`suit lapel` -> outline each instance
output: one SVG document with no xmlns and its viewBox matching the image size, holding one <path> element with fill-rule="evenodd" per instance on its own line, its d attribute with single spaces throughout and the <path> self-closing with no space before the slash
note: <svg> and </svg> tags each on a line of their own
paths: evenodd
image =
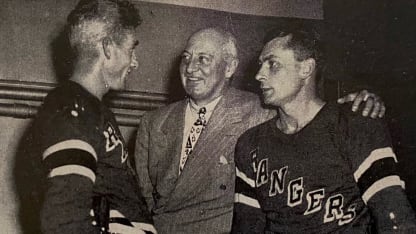
<svg viewBox="0 0 416 234">
<path fill-rule="evenodd" d="M 160 144 L 165 148 L 161 151 L 163 155 L 162 156 L 161 164 L 168 164 L 167 166 L 162 168 L 167 168 L 167 170 L 163 170 L 158 172 L 163 179 L 159 181 L 158 187 L 163 188 L 167 194 L 169 193 L 175 188 L 178 177 L 178 168 L 180 157 L 181 152 L 183 135 L 184 123 L 184 118 L 186 105 L 186 101 L 178 103 L 166 116 L 166 121 L 160 126 L 160 130 L 164 136 L 164 144 Z"/>
<path fill-rule="evenodd" d="M 206 127 L 200 136 L 196 145 L 192 153 L 188 159 L 183 171 L 178 179 L 174 193 L 172 195 L 172 201 L 184 201 L 187 197 L 191 197 L 198 194 L 205 184 L 203 181 L 210 179 L 209 174 L 210 169 L 217 165 L 214 164 L 220 163 L 220 157 L 227 157 L 226 152 L 229 147 L 230 142 L 227 139 L 226 135 L 233 135 L 235 125 L 242 121 L 240 107 L 234 103 L 233 95 L 230 91 L 219 101 Z M 181 205 L 179 204 L 170 204 L 173 205 Z"/>
</svg>

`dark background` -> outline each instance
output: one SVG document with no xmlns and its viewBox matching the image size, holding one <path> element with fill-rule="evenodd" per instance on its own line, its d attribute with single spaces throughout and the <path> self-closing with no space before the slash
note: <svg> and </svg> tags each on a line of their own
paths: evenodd
<svg viewBox="0 0 416 234">
<path fill-rule="evenodd" d="M 400 165 L 400 169 L 405 180 L 407 189 L 414 207 L 416 190 L 415 180 L 416 136 L 416 22 L 416 1 L 391 0 L 365 1 L 352 0 L 348 1 L 330 0 L 324 2 L 324 19 L 329 51 L 329 61 L 332 65 L 326 75 L 327 81 L 326 93 L 333 96 L 337 93 L 343 94 L 347 91 L 359 88 L 366 87 L 382 96 L 388 109 L 386 119 L 389 123 Z M 334 92 L 337 88 L 339 92 Z"/>
</svg>

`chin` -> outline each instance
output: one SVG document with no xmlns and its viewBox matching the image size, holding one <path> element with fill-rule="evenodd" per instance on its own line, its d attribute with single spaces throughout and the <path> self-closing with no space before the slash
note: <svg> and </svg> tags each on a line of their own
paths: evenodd
<svg viewBox="0 0 416 234">
<path fill-rule="evenodd" d="M 196 101 L 197 102 L 199 101 L 208 99 L 205 94 L 201 93 L 191 92 L 189 93 L 188 93 L 192 100 Z"/>
<path fill-rule="evenodd" d="M 264 98 L 264 102 L 263 100 L 264 104 L 265 104 L 269 106 L 272 106 L 279 107 L 281 103 L 277 100 L 275 100 L 271 98 Z"/>
<path fill-rule="evenodd" d="M 203 99 L 202 98 L 202 96 L 197 94 L 198 93 L 192 92 L 188 92 L 188 94 L 191 99 L 196 101 L 197 100 Z"/>
<path fill-rule="evenodd" d="M 189 96 L 193 97 L 198 98 L 201 96 L 203 96 L 203 94 L 196 89 L 197 88 L 191 87 L 188 86 L 185 90 Z"/>
<path fill-rule="evenodd" d="M 272 105 L 273 103 L 272 104 L 272 99 L 269 97 L 264 97 L 263 95 L 263 100 L 264 104 L 268 105 Z"/>
<path fill-rule="evenodd" d="M 265 100 L 264 103 L 265 105 L 270 106 L 277 106 L 274 102 Z"/>
</svg>

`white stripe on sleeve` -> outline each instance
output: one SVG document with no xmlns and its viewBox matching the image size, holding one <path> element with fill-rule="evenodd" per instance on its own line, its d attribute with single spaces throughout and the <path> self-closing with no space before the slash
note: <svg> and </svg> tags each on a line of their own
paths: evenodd
<svg viewBox="0 0 416 234">
<path fill-rule="evenodd" d="M 368 170 L 375 161 L 385 158 L 389 158 L 390 157 L 394 159 L 397 164 L 397 160 L 396 156 L 391 147 L 384 147 L 386 148 L 381 148 L 373 150 L 367 158 L 362 162 L 358 168 L 354 173 L 354 178 L 357 183 L 359 179 L 363 174 L 364 174 L 366 170 Z"/>
<path fill-rule="evenodd" d="M 73 174 L 84 176 L 88 178 L 94 183 L 96 178 L 95 173 L 89 168 L 79 165 L 66 165 L 64 166 L 56 167 L 49 172 L 48 177 L 51 178 L 58 176 L 62 176 L 66 175 Z"/>
<path fill-rule="evenodd" d="M 251 179 L 246 175 L 242 172 L 236 167 L 236 176 L 243 180 L 245 182 L 253 188 L 255 188 L 255 181 L 252 179 Z"/>
<path fill-rule="evenodd" d="M 243 194 L 237 193 L 235 193 L 235 203 L 240 203 L 256 208 L 260 208 L 260 204 L 259 204 L 258 200 L 255 199 L 247 196 Z"/>
<path fill-rule="evenodd" d="M 403 182 L 398 175 L 393 175 L 392 176 L 388 176 L 380 179 L 375 182 L 363 193 L 362 197 L 363 201 L 367 204 L 368 201 L 378 192 L 386 188 L 393 186 L 401 186 L 404 190 L 405 186 L 404 180 Z"/>
<path fill-rule="evenodd" d="M 83 150 L 89 152 L 97 161 L 97 156 L 96 152 L 92 146 L 88 143 L 82 140 L 76 139 L 72 139 L 70 140 L 66 140 L 55 144 L 51 146 L 45 150 L 42 156 L 43 160 L 44 160 L 50 155 L 54 153 L 62 150 L 71 149 L 78 149 Z"/>
</svg>

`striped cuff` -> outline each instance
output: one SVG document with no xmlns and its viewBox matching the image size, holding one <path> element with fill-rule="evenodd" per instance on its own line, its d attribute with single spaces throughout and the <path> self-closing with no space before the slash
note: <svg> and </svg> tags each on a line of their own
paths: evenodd
<svg viewBox="0 0 416 234">
<path fill-rule="evenodd" d="M 404 190 L 405 186 L 405 182 L 401 180 L 399 176 L 395 175 L 391 175 L 393 176 L 388 176 L 381 179 L 375 182 L 363 193 L 362 197 L 363 201 L 367 204 L 370 199 L 378 192 L 386 188 L 394 186 L 401 186 Z"/>
<path fill-rule="evenodd" d="M 88 178 L 94 183 L 96 178 L 95 173 L 97 165 L 97 156 L 95 151 L 91 145 L 84 141 L 80 140 L 66 140 L 68 141 L 63 141 L 51 146 L 44 151 L 42 155 L 43 162 L 43 166 L 49 171 L 48 178 L 53 178 L 53 177 L 69 175 L 71 174 L 80 175 Z"/>
<path fill-rule="evenodd" d="M 239 193 L 235 193 L 235 203 L 239 203 L 244 204 L 251 207 L 258 208 L 260 209 L 260 205 L 258 201 L 258 200 L 255 199 L 247 196 L 243 194 Z"/>
</svg>

